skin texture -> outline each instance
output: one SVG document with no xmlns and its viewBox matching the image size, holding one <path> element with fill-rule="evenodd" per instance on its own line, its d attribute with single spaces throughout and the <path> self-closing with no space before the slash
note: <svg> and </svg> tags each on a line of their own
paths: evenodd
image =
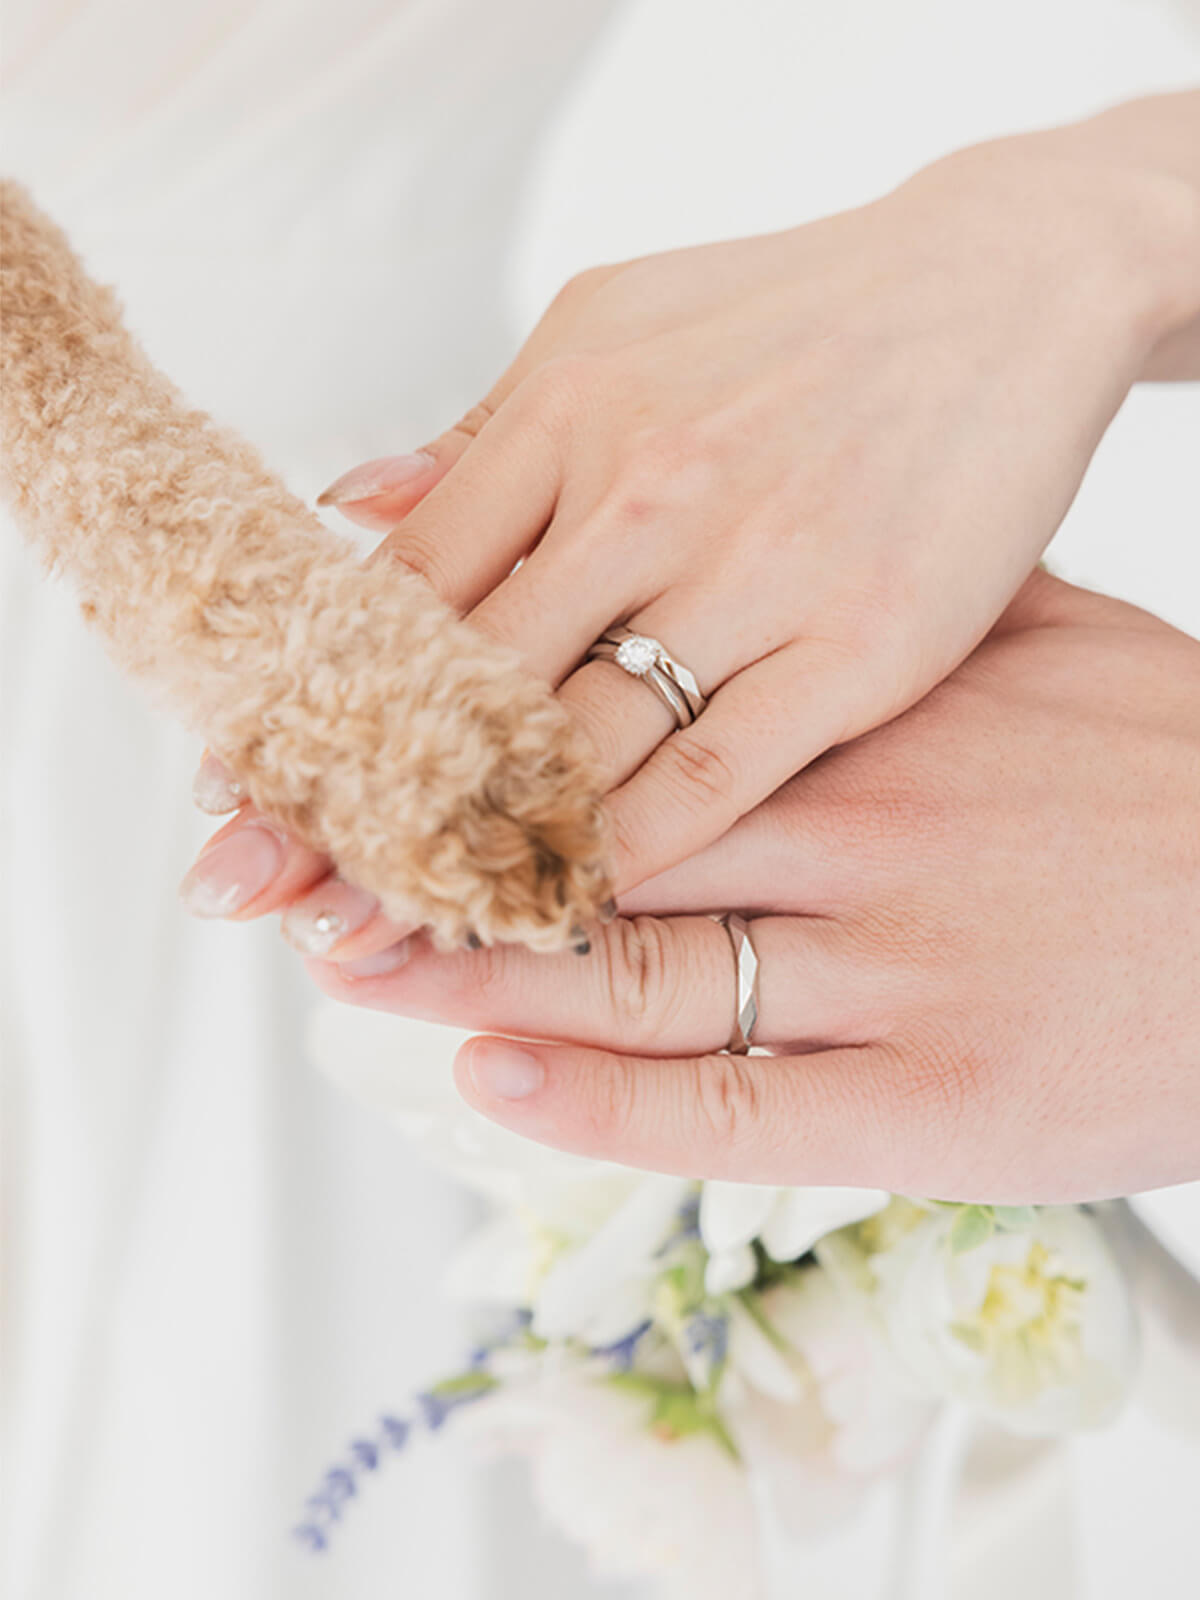
<svg viewBox="0 0 1200 1600">
<path fill-rule="evenodd" d="M 652 1169 L 769 1183 L 866 1184 L 951 1198 L 1014 1202 L 1079 1200 L 1139 1190 L 1200 1175 L 1200 644 L 1145 613 L 1037 574 L 989 639 L 953 677 L 900 720 L 823 758 L 700 856 L 637 889 L 584 961 L 504 949 L 438 957 L 418 935 L 398 971 L 354 980 L 334 963 L 311 963 L 319 986 L 345 1001 L 507 1035 L 568 1041 L 515 1047 L 485 1037 L 465 1045 L 457 1068 L 461 1093 L 484 1114 L 544 1143 Z M 717 1053 L 730 1034 L 734 990 L 731 947 L 723 929 L 697 912 L 732 904 L 749 910 L 761 963 L 759 1043 L 777 1053 L 740 1059 Z"/>
</svg>

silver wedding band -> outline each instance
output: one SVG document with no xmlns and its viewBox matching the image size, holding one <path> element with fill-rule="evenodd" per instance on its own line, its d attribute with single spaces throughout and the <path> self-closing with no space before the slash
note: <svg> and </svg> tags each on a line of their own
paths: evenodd
<svg viewBox="0 0 1200 1600">
<path fill-rule="evenodd" d="M 745 918 L 733 911 L 719 915 L 716 919 L 727 931 L 733 948 L 736 978 L 736 1011 L 733 1032 L 726 1052 L 735 1055 L 747 1054 L 751 1046 L 752 1034 L 758 1018 L 758 981 L 759 959 L 750 936 L 750 926 Z"/>
<path fill-rule="evenodd" d="M 692 724 L 705 708 L 706 701 L 692 672 L 670 654 L 660 641 L 622 625 L 606 630 L 588 652 L 588 659 L 610 660 L 626 672 L 647 684 L 670 710 L 679 729 Z"/>
</svg>

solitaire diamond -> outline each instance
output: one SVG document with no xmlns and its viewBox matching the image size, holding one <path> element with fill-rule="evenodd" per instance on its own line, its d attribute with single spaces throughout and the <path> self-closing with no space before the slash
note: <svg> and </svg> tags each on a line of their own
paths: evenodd
<svg viewBox="0 0 1200 1600">
<path fill-rule="evenodd" d="M 636 676 L 642 677 L 656 665 L 659 654 L 659 647 L 656 641 L 648 637 L 635 634 L 624 640 L 617 648 L 615 655 L 616 663 L 626 671 Z"/>
</svg>

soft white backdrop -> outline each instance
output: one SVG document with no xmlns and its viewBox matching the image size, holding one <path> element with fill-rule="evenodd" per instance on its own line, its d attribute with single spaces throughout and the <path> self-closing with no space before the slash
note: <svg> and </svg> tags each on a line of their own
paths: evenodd
<svg viewBox="0 0 1200 1600">
<path fill-rule="evenodd" d="M 196 744 L 153 718 L 106 666 L 63 595 L 43 587 L 7 529 L 0 551 L 0 1037 L 6 1063 L 6 1592 L 25 1600 L 362 1596 L 393 1590 L 458 1600 L 542 1599 L 591 1592 L 569 1552 L 537 1530 L 512 1475 L 480 1477 L 433 1451 L 390 1467 L 353 1509 L 331 1560 L 307 1562 L 284 1537 L 304 1495 L 356 1428 L 453 1360 L 465 1332 L 432 1291 L 439 1257 L 466 1219 L 450 1188 L 415 1165 L 390 1129 L 311 1074 L 299 1043 L 309 997 L 272 930 L 187 925 L 173 889 L 203 831 L 186 802 Z M 1001 7 L 891 0 L 631 0 L 411 0 L 9 1 L 3 164 L 29 180 L 123 297 L 152 352 L 193 396 L 254 436 L 305 494 L 362 456 L 413 447 L 474 400 L 564 277 L 579 267 L 652 248 L 793 223 L 875 194 L 925 160 L 971 138 L 1065 118 L 1135 92 L 1197 80 L 1200 8 L 1193 0 L 1013 0 Z M 1064 573 L 1131 597 L 1200 632 L 1200 389 L 1139 392 L 1111 431 L 1054 551 Z M 1199 1466 L 1195 1453 L 1139 1415 L 1074 1452 L 1088 1600 L 1188 1594 L 1181 1540 Z M 1149 1203 L 1193 1256 L 1200 1214 L 1194 1193 Z M 827 1592 L 867 1599 L 874 1586 L 847 1574 Z"/>
</svg>

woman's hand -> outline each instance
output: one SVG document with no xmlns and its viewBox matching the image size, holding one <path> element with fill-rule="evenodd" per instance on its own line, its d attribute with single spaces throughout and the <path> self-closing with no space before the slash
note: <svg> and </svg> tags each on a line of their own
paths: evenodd
<svg viewBox="0 0 1200 1600">
<path fill-rule="evenodd" d="M 425 452 L 356 468 L 326 496 L 368 527 L 396 530 L 381 548 L 408 563 L 556 684 L 597 744 L 616 828 L 618 887 L 626 889 L 707 844 L 816 754 L 892 717 L 939 681 L 990 627 L 1054 531 L 1109 417 L 1140 370 L 1161 376 L 1200 374 L 1200 93 L 1137 102 L 1070 129 L 1002 141 L 944 160 L 874 206 L 779 235 L 672 253 L 584 274 L 562 293 L 488 400 Z M 398 934 L 367 897 L 329 875 L 329 863 L 281 839 L 247 809 L 209 845 L 185 887 L 196 910 L 245 918 L 288 907 L 284 930 L 306 952 L 371 963 Z M 672 735 L 673 718 L 647 688 L 609 662 L 580 663 L 597 634 L 618 619 L 658 636 L 697 674 L 712 702 L 690 729 Z M 231 810 L 236 800 L 206 780 L 207 804 Z"/>
<path fill-rule="evenodd" d="M 1056 530 L 1105 427 L 1156 346 L 1200 306 L 1196 211 L 1184 182 L 1120 158 L 1085 126 L 988 144 L 938 163 L 875 205 L 777 235 L 667 253 L 586 274 L 563 291 L 511 370 L 479 409 L 415 461 L 372 463 L 335 485 L 328 498 L 373 527 L 394 529 L 384 546 L 554 685 L 595 741 L 611 791 L 618 889 L 627 889 L 708 844 L 817 754 L 894 717 L 949 673 L 994 623 Z M 589 646 L 615 621 L 657 638 L 694 673 L 711 703 L 695 723 L 680 732 L 657 697 L 610 662 L 585 660 Z"/>
<path fill-rule="evenodd" d="M 390 973 L 355 979 L 333 964 L 312 963 L 317 982 L 339 1000 L 555 1044 L 476 1039 L 464 1046 L 457 1075 L 463 1095 L 486 1115 L 532 1138 L 588 1155 L 661 1170 L 766 1183 L 867 1185 L 952 1198 L 1018 1202 L 1092 1199 L 1200 1176 L 1200 644 L 1142 612 L 1035 574 L 992 636 L 955 675 L 903 718 L 818 762 L 701 855 L 625 896 L 621 918 L 598 935 L 589 958 L 545 957 L 510 948 L 440 957 L 418 936 L 393 950 Z M 725 930 L 698 912 L 731 906 L 747 909 L 760 964 L 758 1042 L 778 1054 L 737 1058 L 717 1053 L 730 1038 L 735 1002 L 733 955 Z"/>
</svg>

